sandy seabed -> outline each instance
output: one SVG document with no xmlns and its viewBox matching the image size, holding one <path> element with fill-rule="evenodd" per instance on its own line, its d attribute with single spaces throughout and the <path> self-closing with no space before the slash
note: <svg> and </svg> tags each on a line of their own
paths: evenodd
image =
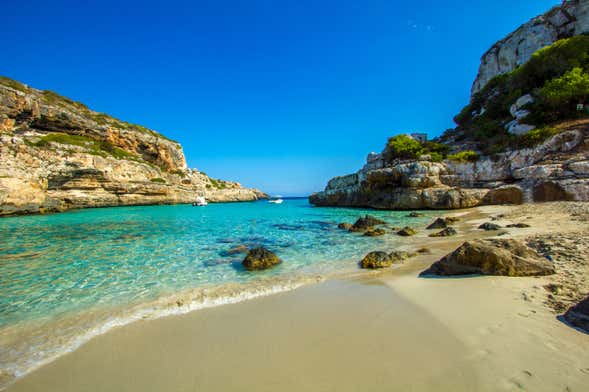
<svg viewBox="0 0 589 392">
<path fill-rule="evenodd" d="M 288 292 L 170 317 L 140 321 L 115 329 L 90 341 L 74 352 L 67 354 L 20 379 L 6 390 L 11 392 L 58 391 L 442 391 L 589 391 L 589 335 L 560 321 L 558 314 L 589 292 L 589 203 L 548 203 L 522 206 L 492 206 L 447 213 L 462 218 L 457 227 L 459 235 L 451 238 L 428 238 L 425 230 L 406 240 L 403 249 L 414 250 L 426 246 L 431 252 L 409 260 L 397 268 L 353 278 L 330 280 Z M 523 239 L 540 251 L 553 257 L 558 271 L 556 275 L 538 278 L 477 277 L 447 278 L 418 278 L 419 272 L 466 240 L 497 234 Z M 502 226 L 523 221 L 533 227 L 486 233 L 476 229 L 479 224 L 492 219 Z"/>
</svg>

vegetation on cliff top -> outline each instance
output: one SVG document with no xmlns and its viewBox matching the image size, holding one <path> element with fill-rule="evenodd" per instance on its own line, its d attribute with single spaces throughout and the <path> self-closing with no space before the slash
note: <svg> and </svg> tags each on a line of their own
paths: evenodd
<svg viewBox="0 0 589 392">
<path fill-rule="evenodd" d="M 52 142 L 67 145 L 72 145 L 84 148 L 85 151 L 94 155 L 104 156 L 109 155 L 119 159 L 126 159 L 146 163 L 141 158 L 113 145 L 107 141 L 99 141 L 89 137 L 81 135 L 76 135 L 61 133 L 51 133 L 42 137 L 38 140 L 34 142 L 27 142 L 31 146 L 45 148 L 49 148 Z"/>
<path fill-rule="evenodd" d="M 107 114 L 93 111 L 84 104 L 49 90 L 44 90 L 40 91 L 31 88 L 22 83 L 4 76 L 0 76 L 0 84 L 25 93 L 37 95 L 43 103 L 52 106 L 56 106 L 70 111 L 77 112 L 82 116 L 102 126 L 109 126 L 117 128 L 133 130 L 144 133 L 167 140 L 174 143 L 179 144 L 178 142 L 169 138 L 164 135 L 146 127 L 120 120 Z"/>
<path fill-rule="evenodd" d="M 589 93 L 589 36 L 583 35 L 558 41 L 536 52 L 528 62 L 509 73 L 500 75 L 494 78 L 479 92 L 474 95 L 471 101 L 454 119 L 459 127 L 446 133 L 442 138 L 453 137 L 456 142 L 465 141 L 473 141 L 485 153 L 491 154 L 509 148 L 520 148 L 533 142 L 537 143 L 541 142 L 540 138 L 554 133 L 547 131 L 549 125 L 560 121 L 588 116 L 586 112 L 577 110 L 577 103 L 584 103 Z M 510 112 L 510 107 L 517 99 L 526 94 L 531 94 L 535 101 L 524 107 L 531 112 L 525 119 L 525 123 L 537 126 L 541 129 L 531 135 L 515 136 L 508 133 L 504 126 L 513 119 Z"/>
<path fill-rule="evenodd" d="M 401 134 L 390 138 L 385 149 L 384 159 L 388 162 L 398 159 L 416 159 L 423 155 L 430 155 L 432 161 L 438 162 L 444 159 L 448 153 L 450 148 L 447 145 L 430 141 L 423 143 L 421 143 L 407 135 Z"/>
</svg>

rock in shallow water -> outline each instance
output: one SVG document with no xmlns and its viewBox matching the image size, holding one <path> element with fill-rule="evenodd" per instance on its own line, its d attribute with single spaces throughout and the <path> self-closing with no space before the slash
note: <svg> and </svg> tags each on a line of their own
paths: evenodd
<svg viewBox="0 0 589 392">
<path fill-rule="evenodd" d="M 589 296 L 574 306 L 569 309 L 564 315 L 564 319 L 572 325 L 579 328 L 584 330 L 585 332 L 589 333 Z"/>
<path fill-rule="evenodd" d="M 381 236 L 385 234 L 386 232 L 384 229 L 380 228 L 369 228 L 364 234 L 364 236 L 374 237 L 377 236 Z"/>
<path fill-rule="evenodd" d="M 364 217 L 361 217 L 353 224 L 349 230 L 353 232 L 365 231 L 370 228 L 377 225 L 383 224 L 387 223 L 384 221 L 369 215 L 365 215 Z"/>
<path fill-rule="evenodd" d="M 338 226 L 339 229 L 348 230 L 350 230 L 352 228 L 352 224 L 343 222 L 345 223 L 339 223 Z"/>
<path fill-rule="evenodd" d="M 512 239 L 488 239 L 484 240 L 475 240 L 466 242 L 457 249 L 432 265 L 428 270 L 424 271 L 421 275 L 439 275 L 443 276 L 476 274 L 510 276 L 540 276 L 554 274 L 555 269 L 553 264 L 520 241 Z"/>
<path fill-rule="evenodd" d="M 274 266 L 279 264 L 283 261 L 272 252 L 262 247 L 257 247 L 249 251 L 242 263 L 243 266 L 248 270 L 263 270 Z"/>
<path fill-rule="evenodd" d="M 390 267 L 395 260 L 387 253 L 382 251 L 374 251 L 369 253 L 364 257 L 360 263 L 361 268 L 368 269 L 374 269 Z"/>
</svg>

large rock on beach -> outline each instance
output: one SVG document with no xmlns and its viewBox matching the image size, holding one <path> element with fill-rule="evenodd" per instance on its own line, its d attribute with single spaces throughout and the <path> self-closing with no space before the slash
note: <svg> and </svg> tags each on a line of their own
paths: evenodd
<svg viewBox="0 0 589 392">
<path fill-rule="evenodd" d="M 242 263 L 245 268 L 250 271 L 257 270 L 262 270 L 270 268 L 277 265 L 283 261 L 279 257 L 272 252 L 262 247 L 257 247 L 249 251 Z"/>
<path fill-rule="evenodd" d="M 572 325 L 578 328 L 582 329 L 589 334 L 589 296 L 574 306 L 569 309 L 564 315 L 564 319 Z"/>
<path fill-rule="evenodd" d="M 432 265 L 428 270 L 424 271 L 421 275 L 442 275 L 440 276 L 477 274 L 488 275 L 513 276 L 540 276 L 554 274 L 555 269 L 553 264 L 520 241 L 512 239 L 487 239 L 467 241 L 454 251 Z"/>
</svg>

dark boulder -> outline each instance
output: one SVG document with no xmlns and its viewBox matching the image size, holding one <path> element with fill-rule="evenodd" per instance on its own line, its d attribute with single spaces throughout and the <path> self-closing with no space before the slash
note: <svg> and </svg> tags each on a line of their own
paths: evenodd
<svg viewBox="0 0 589 392">
<path fill-rule="evenodd" d="M 485 222 L 478 227 L 479 229 L 489 231 L 498 230 L 502 227 L 500 225 L 488 222 Z"/>
<path fill-rule="evenodd" d="M 447 227 L 449 225 L 448 224 L 445 218 L 438 218 L 428 226 L 427 227 L 428 230 L 435 229 L 442 229 Z"/>
<path fill-rule="evenodd" d="M 486 239 L 465 242 L 457 249 L 432 265 L 428 270 L 424 271 L 421 275 L 461 275 L 476 274 L 510 276 L 540 276 L 554 274 L 555 269 L 553 264 L 520 241 L 512 239 Z"/>
<path fill-rule="evenodd" d="M 360 264 L 361 268 L 368 269 L 374 269 L 390 267 L 393 263 L 395 261 L 388 253 L 380 251 L 374 251 L 369 253 L 361 260 Z"/>
<path fill-rule="evenodd" d="M 263 270 L 274 266 L 279 264 L 283 261 L 272 252 L 262 247 L 257 247 L 249 251 L 242 263 L 243 266 L 248 270 Z"/>
<path fill-rule="evenodd" d="M 338 226 L 339 229 L 348 230 L 350 230 L 352 226 L 352 224 L 343 222 L 345 223 L 339 223 Z"/>
<path fill-rule="evenodd" d="M 569 309 L 564 315 L 564 319 L 572 325 L 579 328 L 584 330 L 585 332 L 589 333 L 589 296 L 583 300 Z"/>
<path fill-rule="evenodd" d="M 429 237 L 445 237 L 457 235 L 457 231 L 453 228 L 452 227 L 448 227 L 437 233 L 430 234 Z"/>
<path fill-rule="evenodd" d="M 412 228 L 408 226 L 406 226 L 397 232 L 398 235 L 403 236 L 412 236 L 416 234 L 417 232 Z"/>
<path fill-rule="evenodd" d="M 358 218 L 356 222 L 351 226 L 350 231 L 355 232 L 365 231 L 370 228 L 374 226 L 387 223 L 384 221 L 369 215 L 364 215 L 366 216 Z"/>
</svg>

